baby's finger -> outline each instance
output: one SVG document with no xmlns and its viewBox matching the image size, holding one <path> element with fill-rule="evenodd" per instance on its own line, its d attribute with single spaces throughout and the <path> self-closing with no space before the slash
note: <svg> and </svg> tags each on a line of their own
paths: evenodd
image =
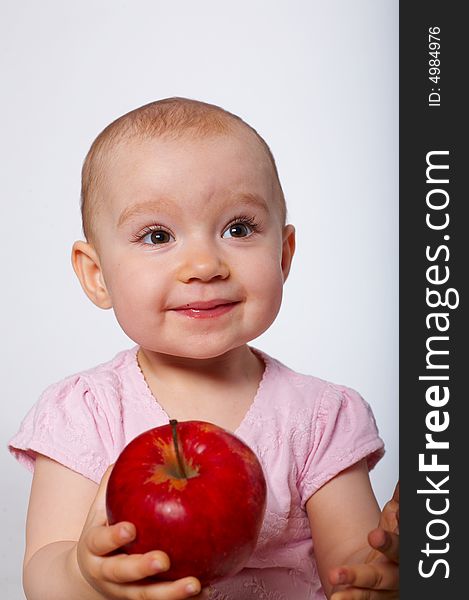
<svg viewBox="0 0 469 600">
<path fill-rule="evenodd" d="M 398 482 L 394 491 L 392 499 L 387 502 L 383 508 L 380 517 L 379 523 L 379 527 L 387 530 L 388 531 L 399 532 L 399 482 Z"/>
<path fill-rule="evenodd" d="M 84 542 L 89 552 L 94 555 L 99 556 L 104 556 L 118 549 L 135 538 L 136 532 L 135 526 L 129 522 L 120 522 L 111 526 L 103 525 L 92 527 L 84 534 Z"/>
<path fill-rule="evenodd" d="M 125 554 L 121 554 L 105 558 L 102 562 L 102 578 L 110 582 L 119 583 L 130 583 L 138 581 L 155 574 L 163 572 L 168 570 L 170 565 L 169 557 L 164 552 L 156 551 L 144 555 L 140 554 L 129 555 Z"/>
<path fill-rule="evenodd" d="M 332 570 L 329 575 L 329 579 L 333 585 L 349 585 L 358 588 L 364 588 L 370 590 L 388 590 L 390 591 L 398 589 L 398 570 L 396 566 L 390 563 L 381 562 L 383 563 L 363 564 L 365 563 L 354 565 L 337 567 Z"/>
<path fill-rule="evenodd" d="M 373 591 L 373 590 L 357 588 L 353 587 L 354 588 L 347 588 L 342 590 L 334 591 L 329 600 L 398 600 L 399 596 L 398 592 L 392 591 Z"/>
<path fill-rule="evenodd" d="M 125 597 L 138 600 L 144 598 L 147 600 L 181 600 L 198 596 L 201 592 L 201 585 L 198 579 L 194 577 L 188 577 L 172 582 L 165 582 L 145 585 L 145 592 L 142 596 L 142 585 L 132 585 L 126 586 L 127 593 Z M 198 597 L 202 599 L 204 595 Z"/>
<path fill-rule="evenodd" d="M 371 546 L 385 556 L 394 563 L 399 563 L 399 535 L 379 528 L 371 531 L 368 535 L 368 541 Z"/>
<path fill-rule="evenodd" d="M 103 476 L 98 487 L 97 492 L 88 514 L 84 529 L 96 525 L 101 525 L 107 523 L 107 517 L 105 503 L 107 485 L 113 466 L 114 465 L 110 465 Z"/>
</svg>

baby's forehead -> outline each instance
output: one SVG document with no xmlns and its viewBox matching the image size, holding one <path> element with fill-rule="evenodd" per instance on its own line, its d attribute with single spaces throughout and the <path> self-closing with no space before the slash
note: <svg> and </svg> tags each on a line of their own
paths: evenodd
<svg viewBox="0 0 469 600">
<path fill-rule="evenodd" d="M 169 217 L 171 223 L 193 219 L 210 222 L 214 219 L 233 217 L 228 213 L 246 214 L 262 220 L 270 215 L 276 220 L 283 221 L 282 205 L 275 186 L 275 180 L 267 159 L 258 147 L 247 147 L 254 142 L 242 139 L 241 144 L 235 144 L 234 156 L 243 156 L 240 165 L 230 163 L 231 151 L 225 153 L 219 144 L 213 143 L 208 149 L 208 162 L 196 155 L 198 150 L 202 152 L 203 140 L 190 141 L 179 138 L 170 141 L 169 150 L 163 143 L 156 144 L 150 140 L 134 140 L 121 144 L 107 170 L 100 195 L 100 206 L 95 206 L 95 216 L 103 225 L 125 231 L 150 219 Z M 217 159 L 211 167 L 210 161 L 214 155 Z M 181 153 L 181 168 L 176 164 Z M 165 150 L 171 157 L 165 162 Z M 224 136 L 225 140 L 231 142 L 232 138 Z"/>
<path fill-rule="evenodd" d="M 195 187 L 207 173 L 222 186 L 226 177 L 243 181 L 248 188 L 254 179 L 261 180 L 270 190 L 276 179 L 275 169 L 263 147 L 252 133 L 240 129 L 217 135 L 196 136 L 191 134 L 174 136 L 170 135 L 139 137 L 135 136 L 123 138 L 108 149 L 101 161 L 102 192 L 106 193 L 111 188 L 115 188 L 132 180 L 137 185 L 143 184 L 145 180 L 158 181 L 156 174 L 163 174 L 162 184 L 169 181 L 179 185 L 181 179 L 185 179 Z"/>
<path fill-rule="evenodd" d="M 251 157 L 250 165 L 262 173 L 268 187 L 278 199 L 282 220 L 285 221 L 286 211 L 285 203 L 274 159 L 268 146 L 258 133 L 244 122 L 229 118 L 223 118 L 218 121 L 203 124 L 203 127 L 192 126 L 173 129 L 169 128 L 159 131 L 154 128 L 147 129 L 130 125 L 124 121 L 118 127 L 112 126 L 109 131 L 104 130 L 97 139 L 90 150 L 85 161 L 82 174 L 82 204 L 83 226 L 86 238 L 88 233 L 93 236 L 93 223 L 107 203 L 110 188 L 118 186 L 123 177 L 119 170 L 127 172 L 129 177 L 134 178 L 140 167 L 139 161 L 144 161 L 155 152 L 155 142 L 166 142 L 174 148 L 181 148 L 181 153 L 189 146 L 193 152 L 214 140 L 237 144 L 239 155 Z"/>
<path fill-rule="evenodd" d="M 117 192 L 123 187 L 139 189 L 146 188 L 171 192 L 172 187 L 184 192 L 196 194 L 200 192 L 215 193 L 217 189 L 228 195 L 230 190 L 265 194 L 270 196 L 273 186 L 274 174 L 268 159 L 257 141 L 245 135 L 226 134 L 221 136 L 199 137 L 154 138 L 143 140 L 130 140 L 116 148 L 107 167 L 107 186 Z"/>
</svg>

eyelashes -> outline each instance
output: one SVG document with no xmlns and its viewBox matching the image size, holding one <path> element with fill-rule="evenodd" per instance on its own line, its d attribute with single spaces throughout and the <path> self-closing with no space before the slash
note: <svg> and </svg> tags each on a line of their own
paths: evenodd
<svg viewBox="0 0 469 600">
<path fill-rule="evenodd" d="M 158 246 L 165 245 L 176 238 L 169 228 L 156 222 L 145 227 L 131 237 L 130 241 L 133 243 L 139 243 L 148 246 Z M 221 236 L 223 238 L 231 237 L 234 239 L 241 239 L 250 237 L 261 231 L 261 226 L 255 218 L 244 214 L 236 215 L 223 229 Z M 229 232 L 230 236 L 224 235 Z"/>
<path fill-rule="evenodd" d="M 256 219 L 252 216 L 238 215 L 223 229 L 223 234 L 233 228 L 237 226 L 243 226 L 248 227 L 251 231 L 250 236 L 240 236 L 243 237 L 250 237 L 252 234 L 260 231 L 260 226 Z M 224 235 L 221 236 L 224 237 Z"/>
<path fill-rule="evenodd" d="M 170 237 L 174 237 L 168 229 L 163 226 L 159 224 L 155 223 L 144 228 L 137 233 L 132 236 L 130 241 L 134 243 L 149 243 L 144 241 L 148 236 L 153 237 L 156 241 L 156 236 L 158 235 L 164 239 L 165 236 Z M 159 245 L 162 243 L 158 244 L 156 242 L 152 245 Z M 170 240 L 166 240 L 166 242 Z"/>
</svg>

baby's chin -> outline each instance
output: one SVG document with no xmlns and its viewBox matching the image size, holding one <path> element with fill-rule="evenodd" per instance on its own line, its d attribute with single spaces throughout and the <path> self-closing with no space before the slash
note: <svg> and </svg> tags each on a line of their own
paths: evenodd
<svg viewBox="0 0 469 600">
<path fill-rule="evenodd" d="M 165 350 L 164 352 L 157 348 L 142 348 L 147 352 L 154 354 L 162 355 L 167 358 L 173 357 L 175 359 L 194 361 L 208 361 L 226 357 L 231 353 L 238 351 L 241 347 L 246 347 L 246 344 L 242 344 L 238 346 L 221 349 L 200 348 L 182 349 L 177 349 Z"/>
<path fill-rule="evenodd" d="M 235 343 L 223 344 L 207 343 L 206 339 L 204 343 L 199 344 L 188 342 L 187 344 L 175 345 L 170 347 L 162 348 L 156 344 L 139 344 L 146 354 L 153 355 L 154 358 L 160 358 L 166 361 L 173 361 L 176 363 L 180 363 L 198 361 L 212 362 L 225 359 L 244 351 L 248 348 L 248 340 L 241 340 Z"/>
<path fill-rule="evenodd" d="M 165 333 L 159 336 L 150 334 L 145 335 L 143 331 L 134 332 L 139 335 L 129 335 L 132 331 L 126 334 L 147 353 L 155 358 L 159 355 L 168 361 L 172 357 L 181 361 L 212 361 L 236 355 L 246 349 L 249 343 L 257 338 L 268 329 L 273 319 L 263 319 L 258 319 L 255 327 L 249 327 L 235 326 L 216 331 L 208 329 L 197 331 L 192 330 L 188 327 L 182 330 L 173 330 L 171 335 Z"/>
</svg>

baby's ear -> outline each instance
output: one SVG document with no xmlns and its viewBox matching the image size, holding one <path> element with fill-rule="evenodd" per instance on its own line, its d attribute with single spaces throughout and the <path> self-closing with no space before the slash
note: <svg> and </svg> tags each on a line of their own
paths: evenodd
<svg viewBox="0 0 469 600">
<path fill-rule="evenodd" d="M 107 309 L 112 308 L 112 301 L 107 289 L 102 272 L 99 258 L 96 251 L 92 245 L 86 242 L 78 241 L 73 244 L 71 259 L 73 267 L 82 287 L 86 294 L 95 305 L 103 309 Z"/>
<path fill-rule="evenodd" d="M 295 250 L 296 245 L 295 236 L 295 229 L 293 225 L 289 224 L 284 227 L 283 232 L 282 255 L 282 259 L 281 264 L 283 275 L 284 283 L 289 275 L 291 265 Z"/>
</svg>

